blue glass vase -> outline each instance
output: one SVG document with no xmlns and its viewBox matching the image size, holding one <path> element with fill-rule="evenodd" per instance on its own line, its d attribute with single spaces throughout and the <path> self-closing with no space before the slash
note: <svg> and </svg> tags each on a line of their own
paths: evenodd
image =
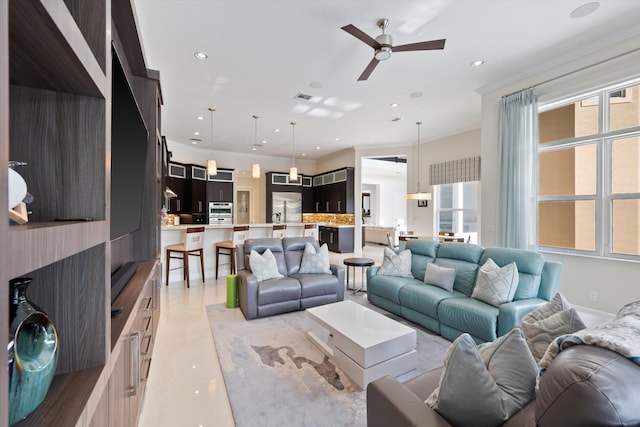
<svg viewBox="0 0 640 427">
<path fill-rule="evenodd" d="M 8 350 L 9 400 L 9 426 L 24 418 L 36 409 L 44 399 L 46 395 L 54 375 L 58 357 L 58 339 L 56 330 L 51 319 L 41 310 L 26 299 L 26 289 L 33 279 L 27 278 L 18 278 L 10 281 L 11 298 L 10 303 L 10 322 Z"/>
</svg>

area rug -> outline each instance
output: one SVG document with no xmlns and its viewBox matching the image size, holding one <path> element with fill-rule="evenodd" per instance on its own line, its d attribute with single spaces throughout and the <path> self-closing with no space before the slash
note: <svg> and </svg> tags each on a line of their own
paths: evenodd
<svg viewBox="0 0 640 427">
<path fill-rule="evenodd" d="M 361 390 L 316 347 L 309 340 L 307 332 L 312 331 L 320 336 L 327 333 L 302 311 L 284 314 L 256 320 L 246 321 L 240 309 L 227 309 L 224 304 L 216 304 L 206 308 L 236 425 L 240 427 L 257 426 L 366 426 L 366 392 Z M 402 381 L 441 366 L 446 349 L 450 343 L 441 337 L 419 329 L 415 325 L 390 315 L 417 329 L 418 368 L 400 377 Z M 368 303 L 365 296 L 351 298 L 381 313 L 387 313 Z"/>
</svg>

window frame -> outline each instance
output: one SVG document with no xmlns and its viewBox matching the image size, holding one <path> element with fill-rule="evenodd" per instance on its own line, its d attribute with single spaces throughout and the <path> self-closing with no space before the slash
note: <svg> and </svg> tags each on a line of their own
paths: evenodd
<svg viewBox="0 0 640 427">
<path fill-rule="evenodd" d="M 436 230 L 436 233 L 440 231 L 445 231 L 440 228 L 440 224 L 441 212 L 452 212 L 452 219 L 458 214 L 460 220 L 459 222 L 462 228 L 464 227 L 464 212 L 474 212 L 477 220 L 479 213 L 480 181 L 468 181 L 466 182 L 462 182 L 434 185 L 435 201 L 434 229 Z M 476 200 L 476 204 L 475 208 L 442 208 L 440 203 L 441 189 L 443 185 L 459 186 L 459 189 L 453 188 L 453 197 L 458 199 L 462 198 L 464 192 L 462 186 L 467 183 L 475 183 Z M 469 232 L 479 233 L 480 221 L 478 220 L 476 222 L 478 230 Z M 463 228 L 460 230 L 451 230 L 455 233 L 466 233 Z M 454 223 L 456 222 L 452 220 L 452 228 Z"/>
<path fill-rule="evenodd" d="M 613 131 L 609 130 L 611 94 L 626 88 L 640 85 L 640 78 L 635 78 L 617 84 L 604 86 L 594 90 L 585 91 L 550 102 L 542 103 L 538 106 L 538 114 L 564 106 L 598 97 L 598 133 L 580 137 L 564 139 L 538 144 L 537 156 L 543 152 L 594 144 L 596 148 L 596 190 L 594 195 L 576 195 L 542 196 L 536 193 L 536 219 L 538 217 L 540 202 L 593 200 L 595 204 L 595 238 L 593 251 L 542 245 L 538 243 L 538 236 L 533 236 L 539 249 L 543 251 L 592 256 L 606 258 L 640 261 L 640 255 L 625 254 L 613 252 L 613 204 L 615 200 L 640 200 L 640 192 L 632 193 L 612 193 L 612 180 L 613 142 L 620 139 L 635 137 L 640 138 L 640 125 Z M 540 178 L 539 164 L 536 175 L 538 183 Z"/>
</svg>

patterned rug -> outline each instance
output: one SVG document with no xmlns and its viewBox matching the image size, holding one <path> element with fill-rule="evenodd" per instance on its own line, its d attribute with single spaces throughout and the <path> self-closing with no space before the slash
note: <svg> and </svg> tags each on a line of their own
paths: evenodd
<svg viewBox="0 0 640 427">
<path fill-rule="evenodd" d="M 313 322 L 303 311 L 246 321 L 239 308 L 226 309 L 224 304 L 208 305 L 207 312 L 235 421 L 238 427 L 261 426 L 366 426 L 366 391 L 360 391 L 353 382 L 312 344 L 307 335 L 308 330 L 320 335 L 327 333 Z M 444 354 L 450 342 L 440 337 L 417 328 L 418 369 L 399 377 L 403 381 L 441 366 Z M 368 303 L 364 294 L 349 298 L 382 313 L 389 314 Z M 402 319 L 389 315 L 398 321 Z M 402 321 L 410 326 L 415 325 Z"/>
</svg>

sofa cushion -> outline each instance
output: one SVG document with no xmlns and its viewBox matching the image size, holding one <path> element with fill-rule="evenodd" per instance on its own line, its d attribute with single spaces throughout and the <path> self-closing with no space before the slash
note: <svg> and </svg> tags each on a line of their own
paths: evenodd
<svg viewBox="0 0 640 427">
<path fill-rule="evenodd" d="M 266 249 L 262 254 L 260 254 L 254 250 L 251 251 L 249 260 L 249 264 L 252 272 L 256 277 L 259 282 L 271 279 L 284 277 L 278 270 L 278 267 L 276 259 L 270 249 Z"/>
<path fill-rule="evenodd" d="M 283 239 L 277 238 L 261 238 L 257 239 L 247 239 L 242 246 L 244 251 L 244 265 L 250 269 L 250 260 L 249 260 L 251 251 L 255 250 L 257 253 L 262 254 L 266 249 L 270 250 L 276 259 L 278 270 L 282 275 L 287 276 L 288 274 L 283 245 Z"/>
<path fill-rule="evenodd" d="M 258 289 L 257 302 L 259 306 L 288 301 L 293 300 L 299 300 L 301 296 L 301 288 L 300 283 L 297 279 L 288 277 L 281 277 L 283 278 L 269 280 L 259 283 Z"/>
<path fill-rule="evenodd" d="M 537 252 L 517 249 L 492 247 L 485 249 L 479 264 L 484 264 L 490 257 L 498 266 L 502 267 L 512 262 L 516 263 L 519 276 L 519 281 L 517 289 L 513 299 L 518 300 L 537 297 L 543 268 L 545 261 L 543 255 Z"/>
<path fill-rule="evenodd" d="M 308 242 L 305 247 L 298 272 L 301 274 L 331 274 L 328 247 L 326 243 L 324 244 L 317 250 Z"/>
<path fill-rule="evenodd" d="M 494 342 L 476 347 L 475 342 L 468 334 L 464 334 L 455 340 L 446 353 L 444 366 L 438 388 L 430 395 L 426 402 L 453 425 L 498 427 L 531 401 L 535 396 L 534 388 L 537 375 L 537 366 L 530 354 L 521 331 L 515 327 L 510 332 Z"/>
<path fill-rule="evenodd" d="M 370 294 L 379 296 L 396 304 L 400 304 L 399 293 L 401 288 L 408 284 L 415 283 L 418 281 L 412 278 L 407 278 L 388 276 L 375 275 L 367 279 L 367 289 Z"/>
<path fill-rule="evenodd" d="M 440 323 L 462 331 L 464 331 L 487 342 L 497 339 L 497 320 L 499 309 L 483 302 L 472 298 L 450 298 L 441 301 L 438 307 L 438 318 Z"/>
<path fill-rule="evenodd" d="M 406 245 L 406 249 L 411 251 L 411 269 L 413 277 L 419 280 L 424 278 L 427 263 L 431 263 L 435 260 L 438 248 L 441 244 L 439 242 L 426 240 L 419 240 L 417 239 L 408 241 Z"/>
<path fill-rule="evenodd" d="M 301 288 L 301 298 L 305 298 L 323 295 L 332 295 L 338 293 L 338 278 L 331 274 L 304 274 L 300 273 L 289 276 L 296 279 L 300 282 Z"/>
<path fill-rule="evenodd" d="M 454 285 L 454 289 L 468 296 L 471 296 L 475 282 L 479 262 L 484 249 L 480 246 L 472 244 L 452 242 L 446 242 L 439 246 L 435 263 L 442 266 L 456 269 L 456 279 Z"/>
<path fill-rule="evenodd" d="M 494 306 L 498 307 L 502 304 L 507 303 L 512 301 L 518 284 L 518 271 L 515 263 L 511 263 L 501 268 L 489 257 L 486 262 L 478 269 L 475 287 L 472 294 L 472 298 L 478 299 Z"/>
<path fill-rule="evenodd" d="M 539 362 L 544 355 L 550 343 L 556 338 L 562 335 L 574 333 L 587 327 L 582 321 L 577 313 L 559 292 L 550 302 L 531 312 L 524 317 L 522 321 L 522 329 L 527 341 L 529 347 L 536 361 Z"/>
<path fill-rule="evenodd" d="M 433 263 L 427 263 L 424 279 L 424 283 L 428 285 L 433 285 L 441 288 L 449 292 L 452 292 L 456 274 L 455 268 L 450 268 L 439 266 Z"/>
<path fill-rule="evenodd" d="M 396 253 L 388 247 L 384 247 L 384 255 L 382 263 L 377 273 L 378 275 L 413 278 L 411 271 L 411 252 L 408 250 L 401 251 L 400 253 Z"/>
<path fill-rule="evenodd" d="M 426 285 L 415 280 L 411 283 L 407 283 L 398 291 L 399 302 L 402 306 L 426 315 L 434 319 L 438 319 L 437 308 L 441 301 L 450 298 L 457 298 L 466 297 L 457 291 L 450 292 L 436 286 Z"/>
<path fill-rule="evenodd" d="M 318 241 L 313 237 L 286 237 L 281 239 L 281 243 L 283 248 L 287 271 L 286 276 L 297 273 L 299 269 L 306 245 L 309 244 L 317 251 L 320 247 Z"/>
</svg>

